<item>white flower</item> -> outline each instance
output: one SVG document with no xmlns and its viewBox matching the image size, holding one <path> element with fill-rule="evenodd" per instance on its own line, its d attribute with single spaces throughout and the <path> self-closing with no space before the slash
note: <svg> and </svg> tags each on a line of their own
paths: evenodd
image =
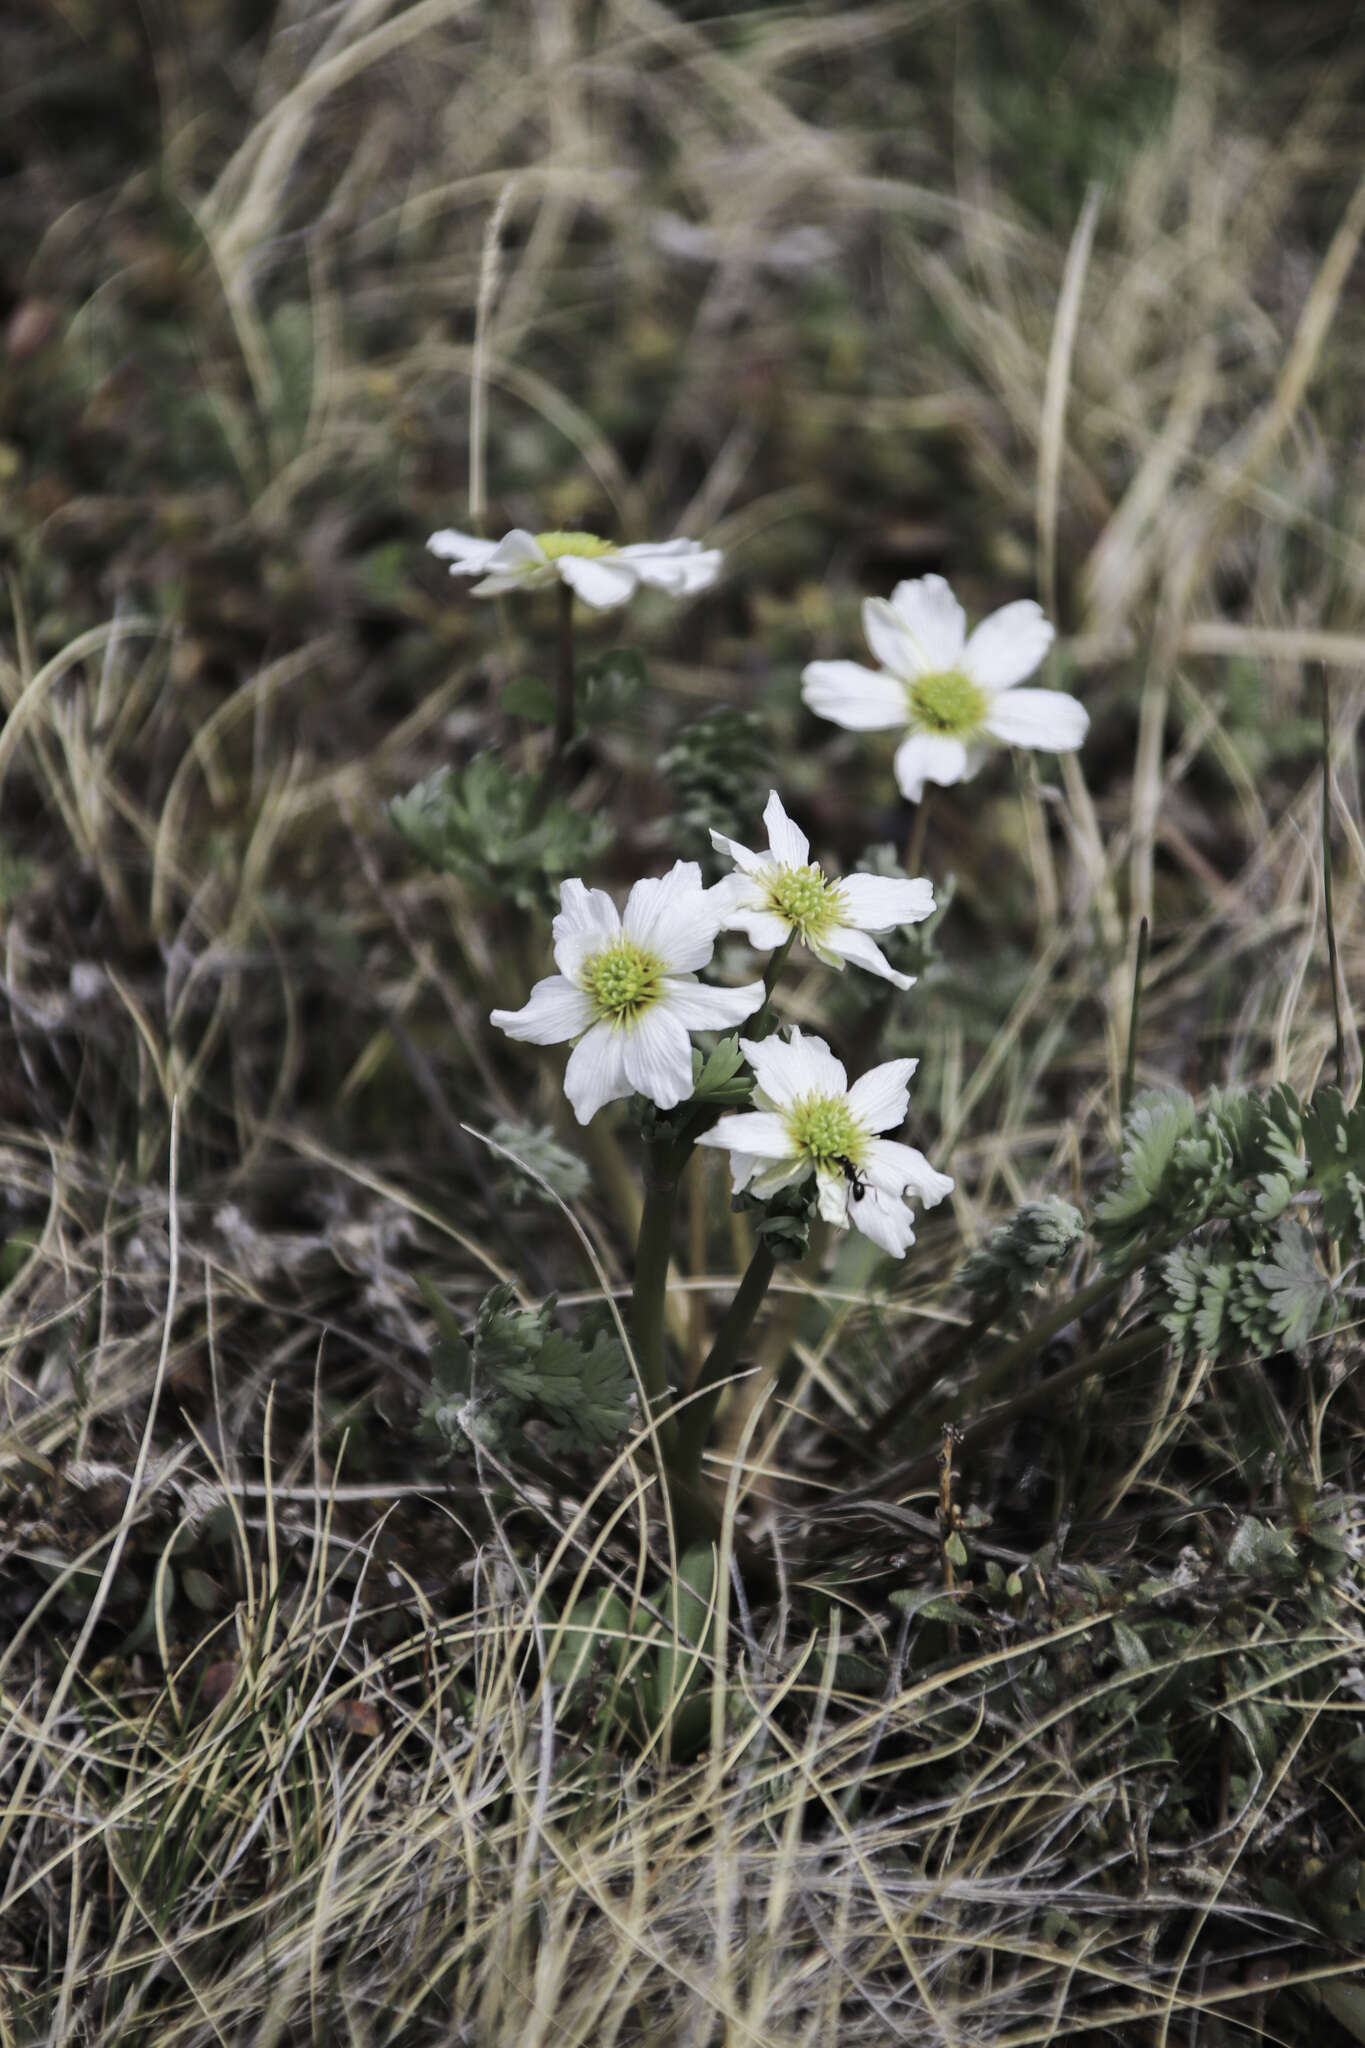
<svg viewBox="0 0 1365 2048">
<path fill-rule="evenodd" d="M 609 895 L 574 878 L 561 885 L 561 910 L 553 922 L 554 957 L 560 972 L 537 983 L 521 1011 L 494 1010 L 490 1020 L 514 1038 L 544 1045 L 577 1039 L 565 1073 L 565 1090 L 580 1123 L 586 1123 L 606 1103 L 638 1091 L 666 1111 L 693 1094 L 691 1031 L 732 1028 L 752 1017 L 765 998 L 762 981 L 730 989 L 700 985 L 693 971 L 709 964 L 719 923 L 695 862 L 677 862 L 664 878 L 636 882 L 621 915 Z"/>
<path fill-rule="evenodd" d="M 816 1173 L 820 1216 L 841 1227 L 852 1222 L 883 1250 L 900 1257 L 914 1240 L 909 1195 L 932 1207 L 953 1189 L 953 1180 L 937 1172 L 918 1150 L 874 1134 L 901 1126 L 908 1110 L 908 1081 L 918 1061 L 903 1058 L 874 1067 L 849 1088 L 845 1070 L 822 1039 L 793 1030 L 789 1044 L 775 1038 L 739 1043 L 757 1078 L 756 1110 L 724 1117 L 697 1142 L 731 1150 L 732 1188 L 766 1196 Z"/>
<path fill-rule="evenodd" d="M 890 600 L 866 599 L 863 608 L 864 632 L 881 669 L 876 672 L 851 661 L 814 661 L 803 670 L 803 699 L 816 714 L 853 730 L 879 730 L 908 725 L 910 731 L 895 756 L 896 779 L 907 800 L 920 802 L 926 780 L 946 786 L 972 777 L 981 764 L 988 740 L 1056 752 L 1074 751 L 1082 745 L 1090 720 L 1079 701 L 1055 690 L 1015 688 L 1042 662 L 1055 633 L 1035 601 L 1017 601 L 995 611 L 966 638 L 964 613 L 944 578 L 933 575 L 897 584 Z"/>
<path fill-rule="evenodd" d="M 722 559 L 721 550 L 704 550 L 698 542 L 683 539 L 618 547 L 585 531 L 553 531 L 535 535 L 517 528 L 495 543 L 451 529 L 432 534 L 426 547 L 439 557 L 450 560 L 450 574 L 483 577 L 474 587 L 474 595 L 491 596 L 514 590 L 537 588 L 561 579 L 588 605 L 602 610 L 625 604 L 642 582 L 677 596 L 695 594 L 715 581 Z"/>
<path fill-rule="evenodd" d="M 737 872 L 722 879 L 708 892 L 720 915 L 722 929 L 743 929 L 755 950 L 774 951 L 794 935 L 821 961 L 839 970 L 850 960 L 885 978 L 904 991 L 915 979 L 895 971 L 868 934 L 923 920 L 934 912 L 932 885 L 927 879 L 904 880 L 858 874 L 834 882 L 809 860 L 809 842 L 788 817 L 776 791 L 772 791 L 764 813 L 771 851 L 757 854 L 712 829 L 712 845 L 735 861 Z"/>
</svg>

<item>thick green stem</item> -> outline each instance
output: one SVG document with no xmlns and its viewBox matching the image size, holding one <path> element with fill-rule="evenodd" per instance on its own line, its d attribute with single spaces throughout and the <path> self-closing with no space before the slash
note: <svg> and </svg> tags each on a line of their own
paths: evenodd
<svg viewBox="0 0 1365 2048">
<path fill-rule="evenodd" d="M 764 1001 L 743 1029 L 750 1040 L 762 1040 L 777 1028 L 777 1015 L 771 1004 L 772 993 L 793 947 L 796 935 L 794 929 L 772 955 L 764 974 Z"/>
<path fill-rule="evenodd" d="M 568 584 L 560 583 L 557 590 L 558 608 L 557 656 L 555 700 L 556 709 L 550 754 L 529 809 L 527 824 L 534 827 L 542 820 L 556 791 L 564 781 L 568 751 L 573 741 L 576 719 L 576 695 L 573 630 L 574 593 Z"/>
<path fill-rule="evenodd" d="M 637 1246 L 630 1315 L 631 1338 L 644 1387 L 659 1433 L 660 1445 L 666 1462 L 671 1462 L 677 1424 L 663 1416 L 673 1397 L 667 1370 L 665 1330 L 667 1283 L 679 1178 L 683 1162 L 678 1147 L 667 1142 L 646 1147 L 645 1198 Z"/>
<path fill-rule="evenodd" d="M 678 1473 L 690 1483 L 698 1474 L 709 1429 L 723 1384 L 736 1369 L 739 1355 L 769 1287 L 776 1263 L 766 1244 L 760 1241 L 718 1330 L 686 1410 L 678 1417 L 675 1463 Z"/>
<path fill-rule="evenodd" d="M 561 775 L 563 758 L 573 740 L 576 714 L 573 627 L 574 592 L 568 583 L 558 584 L 558 620 L 556 694 L 556 715 L 550 771 L 552 778 Z"/>
</svg>

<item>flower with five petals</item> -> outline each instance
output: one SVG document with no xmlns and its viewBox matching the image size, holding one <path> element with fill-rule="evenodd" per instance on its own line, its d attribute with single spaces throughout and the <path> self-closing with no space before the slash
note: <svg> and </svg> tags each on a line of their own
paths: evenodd
<svg viewBox="0 0 1365 2048">
<path fill-rule="evenodd" d="M 980 766 L 989 741 L 1062 753 L 1080 748 L 1088 727 L 1088 713 L 1075 698 L 1055 690 L 1015 687 L 1035 671 L 1053 641 L 1054 630 L 1035 601 L 1011 602 L 988 617 L 967 637 L 963 610 L 943 577 L 932 575 L 898 584 L 889 601 L 868 598 L 863 605 L 864 632 L 881 669 L 874 671 L 851 661 L 816 661 L 802 671 L 803 698 L 816 714 L 855 731 L 909 727 L 894 762 L 897 783 L 908 800 L 919 803 L 927 780 L 946 786 L 972 777 Z"/>
<path fill-rule="evenodd" d="M 719 911 L 722 929 L 742 929 L 756 951 L 774 951 L 795 936 L 823 963 L 841 970 L 849 960 L 887 979 L 904 991 L 915 979 L 894 969 L 868 934 L 923 920 L 934 912 L 932 884 L 925 878 L 906 880 L 857 873 L 835 881 L 809 860 L 809 842 L 788 817 L 776 791 L 772 791 L 764 813 L 771 849 L 757 854 L 712 829 L 712 845 L 735 861 L 736 872 L 721 879 L 708 893 Z"/>
<path fill-rule="evenodd" d="M 793 1028 L 790 1040 L 739 1041 L 756 1078 L 755 1110 L 722 1117 L 697 1143 L 730 1150 L 733 1189 L 765 1197 L 816 1175 L 820 1216 L 839 1227 L 852 1223 L 882 1249 L 899 1258 L 915 1239 L 908 1197 L 932 1207 L 952 1190 L 954 1181 L 936 1171 L 918 1150 L 877 1134 L 901 1126 L 908 1111 L 908 1082 L 918 1061 L 902 1058 L 872 1068 L 850 1087 L 845 1070 L 824 1041 Z"/>
<path fill-rule="evenodd" d="M 590 607 L 607 610 L 625 603 L 642 583 L 676 596 L 690 595 L 709 586 L 718 574 L 722 553 L 685 539 L 617 546 L 585 531 L 554 531 L 536 534 L 516 528 L 495 543 L 454 530 L 437 531 L 427 542 L 428 550 L 449 561 L 451 575 L 481 576 L 472 594 L 486 596 L 537 588 L 562 580 Z"/>
<path fill-rule="evenodd" d="M 579 1122 L 585 1124 L 606 1103 L 638 1092 L 668 1111 L 693 1093 L 692 1031 L 732 1029 L 752 1017 L 765 998 L 762 981 L 728 989 L 699 984 L 695 971 L 709 964 L 719 924 L 696 862 L 679 862 L 663 878 L 637 881 L 621 914 L 608 894 L 571 878 L 561 887 L 561 909 L 551 926 L 558 973 L 536 983 L 521 1011 L 493 1010 L 490 1020 L 515 1039 L 543 1045 L 576 1040 L 565 1074 L 565 1091 Z"/>
</svg>

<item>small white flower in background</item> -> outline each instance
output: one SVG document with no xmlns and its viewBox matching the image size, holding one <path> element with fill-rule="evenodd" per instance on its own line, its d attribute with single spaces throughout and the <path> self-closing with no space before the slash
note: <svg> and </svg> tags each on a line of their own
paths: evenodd
<svg viewBox="0 0 1365 2048">
<path fill-rule="evenodd" d="M 756 951 L 774 951 L 794 935 L 821 961 L 839 970 L 850 960 L 907 990 L 915 978 L 896 972 L 868 934 L 923 920 L 934 910 L 932 884 L 926 879 L 903 880 L 859 874 L 832 881 L 809 858 L 809 841 L 789 819 L 776 792 L 771 792 L 764 813 L 771 851 L 757 854 L 712 829 L 712 845 L 735 861 L 737 872 L 725 877 L 708 892 L 720 915 L 721 928 L 743 930 Z"/>
<path fill-rule="evenodd" d="M 541 587 L 557 580 L 568 584 L 585 603 L 599 610 L 626 603 L 642 583 L 676 596 L 690 595 L 709 586 L 716 579 L 722 559 L 721 550 L 704 550 L 698 542 L 683 539 L 618 547 L 586 531 L 557 531 L 535 534 L 516 528 L 496 543 L 452 530 L 437 531 L 427 542 L 428 550 L 449 561 L 451 575 L 482 576 L 472 594 L 486 596 Z"/>
<path fill-rule="evenodd" d="M 733 1189 L 765 1197 L 816 1174 L 820 1216 L 841 1227 L 851 1222 L 883 1250 L 900 1257 L 915 1239 L 907 1197 L 932 1207 L 952 1190 L 954 1181 L 936 1171 L 918 1150 L 875 1134 L 901 1126 L 908 1111 L 908 1082 L 918 1063 L 912 1059 L 893 1060 L 870 1070 L 849 1088 L 844 1067 L 820 1038 L 803 1035 L 798 1027 L 787 1044 L 776 1038 L 739 1043 L 756 1076 L 755 1110 L 725 1116 L 697 1142 L 730 1150 Z"/>
<path fill-rule="evenodd" d="M 897 584 L 890 600 L 866 599 L 863 608 L 864 632 L 881 669 L 876 672 L 851 661 L 817 661 L 804 668 L 803 699 L 816 714 L 852 730 L 880 730 L 909 725 L 909 733 L 895 755 L 895 778 L 908 801 L 920 802 L 926 780 L 947 786 L 969 778 L 979 769 L 989 740 L 1053 752 L 1073 751 L 1082 745 L 1090 719 L 1079 701 L 1059 691 L 1015 687 L 1036 670 L 1052 643 L 1055 631 L 1035 602 L 1023 599 L 991 613 L 967 638 L 964 612 L 944 578 L 933 575 Z"/>
<path fill-rule="evenodd" d="M 566 1070 L 564 1088 L 579 1122 L 586 1124 L 605 1103 L 639 1092 L 667 1111 L 693 1093 L 692 1031 L 731 1029 L 752 1017 L 765 998 L 762 981 L 733 988 L 707 987 L 696 980 L 694 972 L 710 963 L 719 924 L 696 862 L 679 862 L 662 878 L 636 882 L 621 914 L 607 893 L 570 879 L 561 887 L 561 909 L 552 926 L 557 974 L 537 982 L 521 1011 L 494 1010 L 490 1020 L 515 1039 L 546 1045 L 577 1039 Z"/>
</svg>

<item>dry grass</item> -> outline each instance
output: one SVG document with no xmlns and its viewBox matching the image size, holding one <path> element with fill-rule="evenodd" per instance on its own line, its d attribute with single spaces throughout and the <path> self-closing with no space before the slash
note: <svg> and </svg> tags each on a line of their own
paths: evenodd
<svg viewBox="0 0 1365 2048">
<path fill-rule="evenodd" d="M 1365 886 L 1358 734 L 1365 696 L 1359 39 L 1335 9 L 1234 12 L 1141 0 L 1074 18 L 1020 0 L 702 11 L 648 0 L 355 0 L 327 9 L 179 2 L 138 17 L 55 0 L 0 30 L 14 147 L 0 450 L 9 605 L 0 643 L 6 1238 L 0 1275 L 0 2043 L 972 2043 L 1362 2041 L 1360 1403 L 1354 1328 L 1308 1368 L 1151 1362 L 986 1449 L 966 1475 L 980 1553 L 1022 1579 L 945 1625 L 931 1505 L 852 1438 L 958 1312 L 945 1287 L 966 1242 L 1030 1192 L 1084 1197 L 1116 1136 L 1138 919 L 1152 921 L 1138 1080 L 1318 1084 L 1333 1070 L 1313 680 L 1331 675 L 1333 880 L 1349 1092 L 1360 1085 Z M 727 587 L 688 616 L 640 613 L 657 689 L 588 767 L 581 801 L 621 812 L 615 878 L 660 862 L 665 799 L 652 765 L 685 715 L 735 701 L 765 712 L 791 806 L 846 855 L 903 830 L 881 757 L 802 724 L 795 674 L 810 655 L 853 651 L 861 592 L 941 566 L 977 612 L 1035 586 L 1063 625 L 1054 671 L 1092 706 L 1092 743 L 1049 783 L 1002 773 L 935 803 L 924 859 L 958 894 L 896 1047 L 922 1056 L 916 1110 L 958 1193 L 895 1276 L 844 1250 L 778 1293 L 712 1464 L 730 1542 L 752 1537 L 777 1574 L 770 1597 L 728 1576 L 679 1714 L 640 1718 L 630 1687 L 677 1625 L 656 1597 L 671 1552 L 641 1443 L 553 1488 L 492 1469 L 440 1471 L 416 1428 L 431 1330 L 412 1274 L 430 1273 L 462 1317 L 496 1279 L 570 1302 L 620 1293 L 639 1199 L 625 1141 L 592 1127 L 593 1193 L 574 1213 L 511 1205 L 480 1131 L 530 1108 L 569 1135 L 547 1063 L 517 1064 L 484 1021 L 540 971 L 541 939 L 449 878 L 413 874 L 380 806 L 443 758 L 526 743 L 495 697 L 535 657 L 524 620 L 461 604 L 420 553 L 429 529 L 501 522 L 701 533 L 729 551 Z M 1332 1516 L 1347 1563 L 1326 1587 L 1231 1568 L 1229 1537 L 1247 1515 L 1304 1533 L 1309 1498 Z M 698 1180 L 673 1329 L 693 1358 L 746 1245 Z M 633 1614 L 623 1678 L 560 1679 L 567 1602 L 610 1581 Z M 788 1014 L 827 1016 L 828 982 L 812 973 Z"/>
</svg>

